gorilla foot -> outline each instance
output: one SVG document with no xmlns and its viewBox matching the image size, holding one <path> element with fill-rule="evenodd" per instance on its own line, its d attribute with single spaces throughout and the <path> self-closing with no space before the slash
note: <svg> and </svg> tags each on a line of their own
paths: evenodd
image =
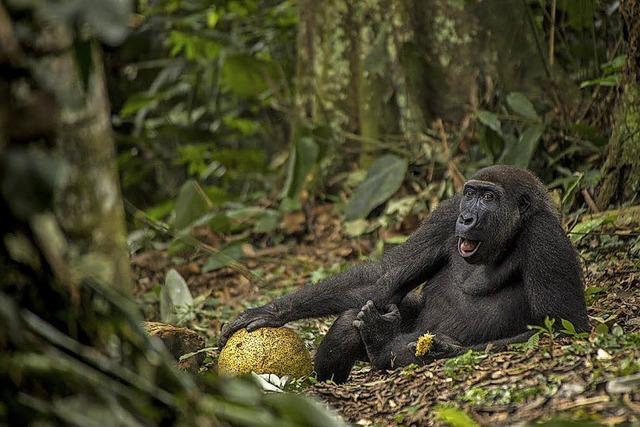
<svg viewBox="0 0 640 427">
<path fill-rule="evenodd" d="M 368 301 L 361 309 L 353 322 L 353 326 L 359 330 L 363 342 L 366 348 L 369 358 L 372 362 L 379 357 L 384 348 L 388 346 L 399 333 L 401 318 L 399 310 L 395 304 L 391 304 L 386 307 L 387 313 L 382 313 L 377 309 L 372 301 Z"/>
</svg>

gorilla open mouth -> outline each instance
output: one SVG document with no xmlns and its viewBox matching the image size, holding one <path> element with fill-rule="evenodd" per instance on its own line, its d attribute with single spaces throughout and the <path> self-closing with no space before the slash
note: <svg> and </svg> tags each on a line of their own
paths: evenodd
<svg viewBox="0 0 640 427">
<path fill-rule="evenodd" d="M 459 237 L 458 242 L 458 251 L 460 255 L 464 258 L 468 258 L 476 253 L 481 243 L 478 241 L 466 239 Z"/>
</svg>

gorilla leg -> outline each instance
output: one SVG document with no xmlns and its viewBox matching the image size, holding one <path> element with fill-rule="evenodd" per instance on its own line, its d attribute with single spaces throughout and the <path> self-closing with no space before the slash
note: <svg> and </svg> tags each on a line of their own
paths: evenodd
<svg viewBox="0 0 640 427">
<path fill-rule="evenodd" d="M 329 330 L 318 349 L 315 356 L 315 370 L 320 381 L 331 380 L 337 383 L 342 383 L 346 381 L 355 362 L 359 360 L 367 360 L 366 351 L 361 339 L 360 332 L 352 325 L 359 310 L 348 310 L 338 317 Z"/>
</svg>

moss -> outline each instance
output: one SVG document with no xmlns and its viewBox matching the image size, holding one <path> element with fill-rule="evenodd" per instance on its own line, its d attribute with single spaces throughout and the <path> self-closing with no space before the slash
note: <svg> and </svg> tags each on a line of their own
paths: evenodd
<svg viewBox="0 0 640 427">
<path fill-rule="evenodd" d="M 609 203 L 621 200 L 630 200 L 640 192 L 640 85 L 633 83 L 628 83 L 625 88 L 616 112 L 614 128 L 609 144 L 607 159 L 602 169 L 603 183 L 598 193 L 597 204 L 602 208 L 606 208 Z"/>
</svg>

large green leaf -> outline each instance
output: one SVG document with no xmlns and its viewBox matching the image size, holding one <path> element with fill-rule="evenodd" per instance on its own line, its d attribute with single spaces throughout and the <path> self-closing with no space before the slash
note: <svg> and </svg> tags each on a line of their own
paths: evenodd
<svg viewBox="0 0 640 427">
<path fill-rule="evenodd" d="M 544 130 L 544 126 L 540 125 L 532 125 L 527 127 L 518 140 L 517 143 L 512 143 L 507 146 L 499 162 L 505 164 L 515 165 L 523 168 L 527 168 L 532 158 Z"/>
<path fill-rule="evenodd" d="M 398 189 L 404 179 L 408 165 L 406 160 L 390 154 L 381 157 L 372 164 L 367 173 L 367 177 L 358 187 L 345 207 L 345 216 L 348 221 L 360 218 L 366 218 L 369 213 L 377 206 L 389 199 Z"/>
<path fill-rule="evenodd" d="M 283 191 L 283 197 L 291 198 L 295 198 L 300 191 L 304 188 L 306 178 L 318 159 L 319 153 L 319 146 L 309 137 L 302 137 L 297 140 L 291 152 L 289 160 L 287 179 Z"/>
<path fill-rule="evenodd" d="M 180 230 L 185 228 L 205 214 L 213 205 L 206 194 L 196 181 L 192 180 L 187 180 L 180 189 L 176 202 L 175 211 L 174 225 L 176 229 Z"/>
<path fill-rule="evenodd" d="M 507 97 L 507 102 L 510 108 L 515 112 L 525 118 L 532 120 L 539 120 L 538 116 L 533 105 L 527 97 L 521 93 L 517 92 L 511 92 Z"/>
</svg>

